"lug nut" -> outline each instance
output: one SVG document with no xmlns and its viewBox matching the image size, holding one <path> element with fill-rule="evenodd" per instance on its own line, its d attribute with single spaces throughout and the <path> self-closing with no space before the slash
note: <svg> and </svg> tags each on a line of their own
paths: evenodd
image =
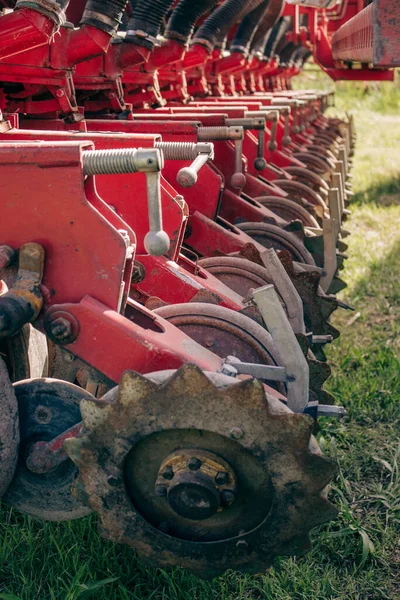
<svg viewBox="0 0 400 600">
<path fill-rule="evenodd" d="M 232 377 L 236 377 L 236 376 L 238 373 L 237 369 L 231 365 L 227 364 L 223 364 L 221 368 L 221 373 L 227 376 Z"/>
<path fill-rule="evenodd" d="M 174 476 L 174 474 L 173 470 L 171 466 L 166 466 L 162 473 L 162 477 L 165 479 L 170 480 L 172 480 Z"/>
<path fill-rule="evenodd" d="M 134 261 L 134 263 L 132 271 L 132 283 L 139 283 L 143 281 L 145 277 L 146 274 L 144 266 L 139 262 L 138 261 Z"/>
<path fill-rule="evenodd" d="M 215 477 L 215 481 L 217 484 L 218 485 L 223 485 L 228 483 L 229 479 L 229 473 L 227 472 L 218 472 Z"/>
<path fill-rule="evenodd" d="M 230 437 L 233 439 L 237 440 L 243 437 L 244 434 L 242 429 L 239 427 L 233 427 L 230 431 Z"/>
<path fill-rule="evenodd" d="M 72 326 L 70 322 L 62 317 L 58 317 L 52 322 L 50 327 L 52 336 L 58 340 L 63 340 L 67 338 L 71 335 L 72 331 Z"/>
<path fill-rule="evenodd" d="M 194 471 L 200 469 L 202 462 L 199 458 L 195 457 L 190 457 L 187 464 L 189 469 Z"/>
<path fill-rule="evenodd" d="M 165 497 L 167 493 L 167 489 L 166 486 L 158 484 L 155 487 L 155 494 L 160 497 Z"/>
<path fill-rule="evenodd" d="M 223 506 L 228 507 L 226 506 L 231 506 L 235 500 L 235 494 L 230 490 L 223 490 L 221 493 L 221 502 Z"/>
<path fill-rule="evenodd" d="M 117 484 L 118 486 L 118 478 L 112 475 L 107 478 L 107 482 L 110 486 L 115 487 Z"/>
</svg>

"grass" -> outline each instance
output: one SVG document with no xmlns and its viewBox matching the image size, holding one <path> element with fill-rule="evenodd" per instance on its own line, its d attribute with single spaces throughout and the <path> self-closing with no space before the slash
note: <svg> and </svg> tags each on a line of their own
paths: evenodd
<svg viewBox="0 0 400 600">
<path fill-rule="evenodd" d="M 127 547 L 114 545 L 98 537 L 93 517 L 74 522 L 55 524 L 37 522 L 5 506 L 0 509 L 0 600 L 170 600 L 400 600 L 399 550 L 400 514 L 400 448 L 399 444 L 400 418 L 399 332 L 400 316 L 400 177 L 397 155 L 400 138 L 400 116 L 386 114 L 399 104 L 400 93 L 396 84 L 391 92 L 386 86 L 365 91 L 362 87 L 346 84 L 338 88 L 337 110 L 351 109 L 354 113 L 358 132 L 358 144 L 354 165 L 354 198 L 351 217 L 346 226 L 351 233 L 344 277 L 349 284 L 342 297 L 354 306 L 361 316 L 352 324 L 348 324 L 353 314 L 343 311 L 335 315 L 335 324 L 341 328 L 342 336 L 329 351 L 329 358 L 334 370 L 328 386 L 348 411 L 342 423 L 324 419 L 318 438 L 323 451 L 338 461 L 339 473 L 333 484 L 331 495 L 339 510 L 339 517 L 335 522 L 314 532 L 314 548 L 305 559 L 278 559 L 273 568 L 263 576 L 253 577 L 231 573 L 211 582 L 200 581 L 180 570 L 166 571 L 149 568 L 137 559 Z M 305 87 L 315 87 L 312 74 L 306 74 Z"/>
</svg>

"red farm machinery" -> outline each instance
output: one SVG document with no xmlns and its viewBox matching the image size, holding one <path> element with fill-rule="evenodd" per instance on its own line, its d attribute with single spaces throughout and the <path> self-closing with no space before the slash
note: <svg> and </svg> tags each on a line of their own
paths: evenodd
<svg viewBox="0 0 400 600">
<path fill-rule="evenodd" d="M 103 536 L 132 546 L 141 557 L 160 567 L 179 565 L 202 577 L 214 577 L 229 568 L 251 573 L 264 571 L 277 556 L 302 555 L 310 548 L 309 531 L 336 516 L 326 492 L 336 466 L 321 454 L 313 434 L 318 417 L 342 417 L 344 410 L 323 387 L 331 372 L 323 348 L 340 334 L 329 321 L 334 310 L 350 308 L 335 296 L 345 286 L 341 275 L 346 257 L 345 228 L 351 194 L 350 174 L 355 138 L 353 117 L 343 120 L 325 115 L 335 99 L 330 91 L 292 89 L 291 82 L 310 57 L 334 80 L 391 80 L 400 59 L 400 4 L 391 0 L 244 0 L 69 0 L 1 0 L 0 43 L 0 496 L 13 507 L 39 519 L 62 521 L 96 513 Z"/>
</svg>

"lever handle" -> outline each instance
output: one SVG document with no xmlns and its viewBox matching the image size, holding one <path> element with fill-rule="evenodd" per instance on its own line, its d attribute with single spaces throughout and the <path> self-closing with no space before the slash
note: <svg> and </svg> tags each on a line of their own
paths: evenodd
<svg viewBox="0 0 400 600">
<path fill-rule="evenodd" d="M 171 142 L 156 142 L 155 146 L 163 151 L 165 160 L 193 160 L 192 164 L 179 170 L 176 179 L 178 184 L 186 188 L 193 186 L 197 181 L 197 174 L 205 163 L 214 158 L 214 147 L 212 143 L 203 142 L 199 143 Z"/>
<path fill-rule="evenodd" d="M 149 230 L 144 239 L 144 245 L 148 254 L 155 256 L 163 255 L 168 251 L 170 244 L 169 237 L 162 227 L 160 172 L 163 166 L 163 153 L 157 148 L 142 148 L 136 149 L 131 148 L 127 149 L 91 150 L 82 152 L 83 171 L 85 175 L 119 174 L 127 173 L 144 172 L 146 176 L 149 225 Z"/>
<path fill-rule="evenodd" d="M 198 127 L 198 141 L 233 141 L 235 146 L 235 171 L 231 178 L 231 184 L 233 188 L 240 189 L 245 185 L 246 179 L 242 171 L 242 155 L 244 131 L 243 126 L 217 126 L 213 127 Z"/>
<path fill-rule="evenodd" d="M 275 108 L 273 110 L 257 111 L 246 111 L 246 116 L 253 117 L 257 116 L 262 116 L 266 121 L 271 122 L 271 126 L 270 137 L 268 144 L 268 150 L 272 152 L 277 148 L 276 138 L 277 132 L 277 126 L 280 114 L 280 111 Z M 260 158 L 263 158 L 263 152 L 261 155 L 260 145 L 264 149 L 265 136 L 258 135 L 258 156 L 255 162 L 255 167 L 258 171 L 264 169 L 266 165 L 266 160 L 264 166 L 260 166 L 264 163 L 260 161 Z"/>
<path fill-rule="evenodd" d="M 264 157 L 265 134 L 266 120 L 267 120 L 265 116 L 256 116 L 254 117 L 250 117 L 234 119 L 226 119 L 225 121 L 227 126 L 242 126 L 246 130 L 253 130 L 257 131 L 257 137 L 258 141 L 257 148 L 257 157 L 254 161 L 254 166 L 256 170 L 261 171 L 267 166 L 267 162 Z"/>
</svg>

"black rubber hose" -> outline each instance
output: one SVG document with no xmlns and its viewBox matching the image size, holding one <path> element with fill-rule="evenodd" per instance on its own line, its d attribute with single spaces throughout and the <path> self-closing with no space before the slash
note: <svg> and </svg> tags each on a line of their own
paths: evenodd
<svg viewBox="0 0 400 600">
<path fill-rule="evenodd" d="M 289 42 L 281 49 L 279 53 L 280 61 L 281 63 L 290 64 L 297 50 L 297 46 L 293 43 Z"/>
<path fill-rule="evenodd" d="M 257 30 L 263 19 L 265 13 L 266 13 L 270 0 L 263 0 L 259 6 L 250 12 L 242 21 L 230 46 L 231 51 L 242 53 L 247 56 L 253 39 Z"/>
<path fill-rule="evenodd" d="M 153 49 L 158 34 L 159 34 L 163 20 L 174 0 L 136 0 L 133 7 L 133 16 L 129 19 L 125 41 L 146 47 L 146 48 Z"/>
<path fill-rule="evenodd" d="M 65 12 L 69 4 L 69 0 L 54 0 L 54 3 L 50 3 L 46 4 L 32 0 L 18 0 L 15 6 L 15 10 L 22 8 L 29 8 L 38 12 L 44 15 L 52 20 L 58 28 L 66 22 Z"/>
<path fill-rule="evenodd" d="M 271 59 L 275 55 L 278 44 L 281 40 L 286 34 L 290 27 L 291 20 L 290 17 L 280 17 L 280 18 L 273 28 L 273 29 L 269 37 L 264 51 L 264 55 L 267 59 Z"/>
<path fill-rule="evenodd" d="M 278 40 L 277 38 L 277 42 L 275 46 L 275 54 L 280 55 L 283 51 L 287 44 L 289 43 L 286 37 L 286 33 L 291 30 L 292 23 L 290 18 L 288 27 L 282 27 L 280 35 Z"/>
<path fill-rule="evenodd" d="M 115 34 L 121 24 L 127 0 L 88 0 L 80 22 L 81 25 L 90 25 L 95 27 L 110 34 L 111 36 Z"/>
<path fill-rule="evenodd" d="M 311 55 L 312 53 L 309 48 L 307 48 L 304 46 L 299 46 L 293 58 L 293 60 L 297 67 L 301 68 Z"/>
<path fill-rule="evenodd" d="M 251 43 L 250 53 L 255 54 L 263 51 L 274 26 L 280 17 L 284 6 L 284 0 L 270 0 L 267 9 L 264 14 L 260 23 L 256 30 Z"/>
<path fill-rule="evenodd" d="M 164 34 L 164 37 L 170 39 L 175 39 L 185 44 L 187 43 L 191 36 L 196 22 L 203 16 L 215 8 L 219 0 L 181 0 L 174 9 L 171 17 L 168 22 L 167 28 Z"/>
<path fill-rule="evenodd" d="M 264 0 L 224 0 L 226 1 L 211 14 L 197 31 L 192 41 L 192 44 L 199 44 L 205 46 L 211 52 L 218 43 L 223 41 L 224 37 L 237 21 L 242 19 L 261 4 Z"/>
</svg>

